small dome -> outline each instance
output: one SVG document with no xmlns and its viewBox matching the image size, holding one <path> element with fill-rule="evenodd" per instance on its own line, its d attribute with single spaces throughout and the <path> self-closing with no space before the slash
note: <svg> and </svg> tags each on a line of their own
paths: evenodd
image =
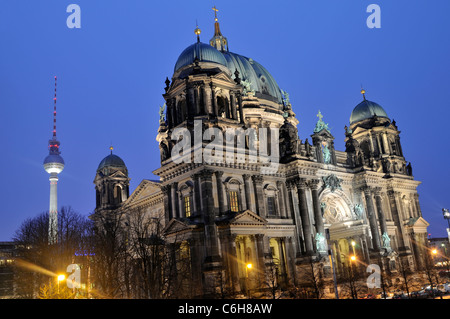
<svg viewBox="0 0 450 319">
<path fill-rule="evenodd" d="M 360 121 L 371 118 L 376 115 L 376 116 L 380 117 L 389 118 L 387 114 L 383 108 L 378 104 L 374 102 L 364 99 L 363 101 L 356 106 L 352 112 L 350 119 L 350 124 L 353 124 Z"/>
<path fill-rule="evenodd" d="M 222 53 L 213 47 L 208 44 L 200 42 L 191 45 L 184 50 L 180 55 L 175 65 L 174 72 L 185 66 L 192 64 L 197 59 L 201 62 L 212 62 L 220 64 L 226 66 L 227 62 L 225 58 Z"/>
<path fill-rule="evenodd" d="M 97 170 L 100 170 L 104 168 L 105 167 L 126 168 L 126 166 L 124 162 L 119 156 L 113 154 L 109 154 L 111 155 L 106 156 L 100 163 Z"/>
</svg>

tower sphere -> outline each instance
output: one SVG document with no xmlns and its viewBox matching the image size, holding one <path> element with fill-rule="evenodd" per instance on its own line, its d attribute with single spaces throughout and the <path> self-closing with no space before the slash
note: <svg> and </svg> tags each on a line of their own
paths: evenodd
<svg viewBox="0 0 450 319">
<path fill-rule="evenodd" d="M 65 165 L 63 158 L 59 155 L 54 154 L 50 154 L 44 159 L 44 163 L 43 163 L 45 171 L 50 174 L 53 173 L 60 174 L 64 168 L 64 163 Z"/>
</svg>

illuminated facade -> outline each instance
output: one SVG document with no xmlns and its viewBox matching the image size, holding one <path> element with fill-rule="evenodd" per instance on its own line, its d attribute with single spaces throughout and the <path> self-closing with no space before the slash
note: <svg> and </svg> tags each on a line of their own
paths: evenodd
<svg viewBox="0 0 450 319">
<path fill-rule="evenodd" d="M 363 100 L 351 112 L 349 127 L 345 128 L 345 151 L 335 150 L 333 136 L 321 113 L 310 139 L 303 141 L 298 136 L 298 123 L 287 93 L 281 90 L 269 72 L 253 59 L 229 51 L 228 40 L 223 36 L 216 15 L 213 38 L 206 44 L 200 41 L 201 30 L 196 29 L 197 41 L 182 52 L 176 62 L 172 79 L 167 79 L 164 95 L 166 109 L 160 112 L 160 125 L 157 136 L 161 157 L 161 167 L 154 171 L 160 181 L 144 180 L 132 194 L 121 197 L 119 206 L 111 205 L 112 209 L 130 210 L 139 207 L 155 217 L 162 216 L 165 242 L 182 244 L 191 261 L 190 275 L 196 289 L 192 295 L 209 295 L 217 292 L 217 287 L 224 286 L 235 293 L 266 286 L 272 281 L 284 287 L 301 284 L 305 279 L 301 272 L 311 261 L 321 265 L 324 275 L 330 277 L 332 267 L 328 254 L 331 250 L 337 273 L 342 273 L 351 262 L 352 255 L 363 264 L 381 263 L 386 270 L 396 272 L 399 261 L 405 261 L 412 270 L 422 268 L 428 224 L 422 217 L 417 190 L 420 183 L 413 178 L 411 164 L 406 161 L 402 149 L 398 127 L 381 106 L 366 99 L 363 89 Z M 248 133 L 245 138 L 246 147 L 243 152 L 223 153 L 223 160 L 209 163 L 195 161 L 195 156 L 205 151 L 209 144 L 203 140 L 193 146 L 188 156 L 193 161 L 177 162 L 172 155 L 177 142 L 174 136 L 179 128 L 193 133 L 198 128 L 203 136 L 211 128 L 218 128 L 221 132 L 255 129 L 257 143 L 271 141 L 270 137 L 264 139 L 258 129 L 265 128 L 278 131 L 279 166 L 276 171 L 264 172 L 265 163 L 249 161 Z M 113 170 L 115 181 L 99 168 L 95 182 L 97 191 L 97 212 L 103 212 L 127 186 L 128 175 L 123 170 Z M 246 158 L 243 162 L 238 161 L 239 156 Z"/>
</svg>

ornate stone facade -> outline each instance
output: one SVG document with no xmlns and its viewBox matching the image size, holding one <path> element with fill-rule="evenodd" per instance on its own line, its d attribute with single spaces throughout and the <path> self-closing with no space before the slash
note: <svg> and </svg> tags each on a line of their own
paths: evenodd
<svg viewBox="0 0 450 319">
<path fill-rule="evenodd" d="M 161 119 L 157 137 L 161 152 L 161 167 L 154 171 L 161 181 L 144 181 L 122 205 L 122 209 L 139 206 L 144 207 L 150 215 L 163 216 L 164 238 L 167 243 L 186 243 L 191 261 L 191 276 L 196 285 L 195 295 L 211 295 L 222 285 L 237 293 L 264 286 L 274 278 L 281 286 L 295 285 L 303 281 L 301 268 L 311 260 L 329 269 L 329 252 L 336 264 L 336 272 L 342 272 L 353 254 L 366 265 L 384 260 L 392 272 L 401 258 L 406 259 L 412 269 L 420 268 L 428 224 L 422 217 L 417 193 L 418 181 L 414 180 L 410 163 L 406 164 L 396 123 L 383 114 L 370 113 L 381 106 L 365 100 L 353 110 L 350 126 L 345 128 L 346 151 L 334 150 L 334 138 L 319 111 L 319 122 L 311 136 L 312 144 L 299 138 L 297 128 L 298 123 L 286 92 L 280 90 L 269 73 L 254 60 L 229 52 L 216 20 L 216 33 L 209 46 L 198 41 L 181 54 L 171 80 L 167 79 L 164 97 L 167 108 Z M 257 146 L 270 140 L 261 138 L 259 128 L 279 130 L 279 164 L 277 170 L 266 174 L 260 169 L 265 163 L 251 161 L 249 143 L 251 133 L 245 135 L 245 149 L 221 153 L 221 160 L 207 163 L 201 157 L 208 145 L 204 138 L 208 128 L 216 128 L 225 134 L 227 129 L 242 130 L 255 129 Z M 180 162 L 173 157 L 175 145 L 181 142 L 174 138 L 177 128 L 190 132 L 188 161 Z M 95 181 L 99 197 L 96 213 L 104 210 L 104 203 L 114 198 L 102 191 L 110 178 L 99 174 Z M 200 131 L 200 139 L 194 134 Z M 124 182 L 129 176 L 122 176 Z"/>
</svg>

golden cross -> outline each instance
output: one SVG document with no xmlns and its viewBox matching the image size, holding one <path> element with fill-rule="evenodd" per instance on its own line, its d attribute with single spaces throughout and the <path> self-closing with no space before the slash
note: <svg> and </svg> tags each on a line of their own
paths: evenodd
<svg viewBox="0 0 450 319">
<path fill-rule="evenodd" d="M 217 12 L 219 11 L 216 7 L 215 5 L 212 9 L 214 12 L 215 10 L 215 19 L 217 22 Z"/>
</svg>

